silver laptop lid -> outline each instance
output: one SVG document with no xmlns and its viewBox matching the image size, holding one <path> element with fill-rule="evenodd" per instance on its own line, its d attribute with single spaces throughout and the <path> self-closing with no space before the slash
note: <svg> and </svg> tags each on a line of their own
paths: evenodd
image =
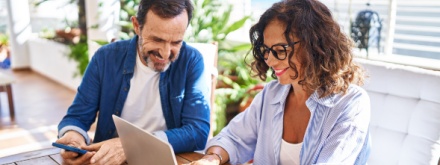
<svg viewBox="0 0 440 165">
<path fill-rule="evenodd" d="M 121 118 L 117 116 L 112 115 L 114 122 L 116 126 L 117 132 L 121 141 L 123 149 L 127 159 L 127 163 L 131 165 L 177 165 L 176 159 L 172 147 L 168 143 L 163 141 L 160 139 L 136 126 Z"/>
</svg>

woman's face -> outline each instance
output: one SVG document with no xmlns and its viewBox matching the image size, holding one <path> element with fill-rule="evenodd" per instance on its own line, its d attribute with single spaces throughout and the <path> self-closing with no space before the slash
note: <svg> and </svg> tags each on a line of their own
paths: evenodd
<svg viewBox="0 0 440 165">
<path fill-rule="evenodd" d="M 269 67 L 273 69 L 277 77 L 280 84 L 298 84 L 298 78 L 292 80 L 291 76 L 295 76 L 295 72 L 289 65 L 289 60 L 288 55 L 294 50 L 298 50 L 300 44 L 295 44 L 293 49 L 291 46 L 285 47 L 287 57 L 282 60 L 275 58 L 271 50 L 266 52 L 269 53 L 264 55 L 268 57 L 265 61 Z M 272 20 L 266 27 L 263 33 L 264 40 L 264 44 L 266 48 L 270 48 L 274 51 L 279 53 L 277 54 L 282 54 L 285 49 L 281 46 L 276 45 L 288 45 L 287 41 L 284 35 L 284 32 L 286 27 L 284 23 L 277 20 Z M 296 57 L 297 55 L 297 51 L 295 51 L 293 57 L 292 61 L 296 66 L 299 74 L 301 66 L 298 61 Z M 299 40 L 295 37 L 292 37 L 294 43 Z"/>
</svg>

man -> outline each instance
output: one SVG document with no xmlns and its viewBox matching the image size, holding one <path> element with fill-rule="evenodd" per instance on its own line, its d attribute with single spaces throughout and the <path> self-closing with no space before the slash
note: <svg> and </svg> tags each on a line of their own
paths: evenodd
<svg viewBox="0 0 440 165">
<path fill-rule="evenodd" d="M 66 115 L 58 126 L 60 138 L 57 142 L 74 146 L 91 151 L 79 157 L 76 153 L 64 151 L 60 152 L 66 164 L 120 164 L 125 161 L 125 156 L 112 119 L 111 115 L 115 114 L 154 134 L 158 137 L 170 143 L 176 153 L 192 151 L 204 148 L 209 130 L 209 108 L 207 94 L 209 89 L 202 75 L 204 68 L 203 59 L 200 53 L 183 42 L 184 33 L 192 16 L 193 9 L 190 0 L 141 0 L 137 16 L 131 18 L 137 36 L 130 40 L 117 42 L 104 46 L 97 51 L 89 64 L 75 98 Z M 86 133 L 98 114 L 98 120 L 94 143 L 88 146 L 90 140 Z"/>
</svg>

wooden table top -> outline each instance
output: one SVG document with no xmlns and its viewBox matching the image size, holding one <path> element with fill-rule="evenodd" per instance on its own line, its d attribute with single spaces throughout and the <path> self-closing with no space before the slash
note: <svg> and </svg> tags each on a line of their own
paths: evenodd
<svg viewBox="0 0 440 165">
<path fill-rule="evenodd" d="M 0 158 L 0 164 L 3 165 L 58 165 L 62 164 L 62 158 L 59 153 L 60 153 L 60 149 L 58 148 L 49 148 L 45 149 L 22 153 L 15 155 Z M 193 152 L 191 153 L 183 153 L 176 155 L 176 159 L 179 165 L 182 164 L 189 163 L 196 160 L 200 159 L 204 155 L 202 154 L 194 152 Z"/>
</svg>

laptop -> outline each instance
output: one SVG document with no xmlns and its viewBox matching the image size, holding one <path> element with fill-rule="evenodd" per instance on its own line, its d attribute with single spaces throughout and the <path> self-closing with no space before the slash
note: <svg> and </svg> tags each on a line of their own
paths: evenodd
<svg viewBox="0 0 440 165">
<path fill-rule="evenodd" d="M 166 142 L 160 139 L 123 119 L 117 116 L 113 115 L 113 119 L 116 126 L 117 132 L 121 141 L 124 152 L 126 156 L 127 162 L 130 165 L 177 165 L 177 162 L 174 153 L 173 149 L 168 142 Z"/>
</svg>

